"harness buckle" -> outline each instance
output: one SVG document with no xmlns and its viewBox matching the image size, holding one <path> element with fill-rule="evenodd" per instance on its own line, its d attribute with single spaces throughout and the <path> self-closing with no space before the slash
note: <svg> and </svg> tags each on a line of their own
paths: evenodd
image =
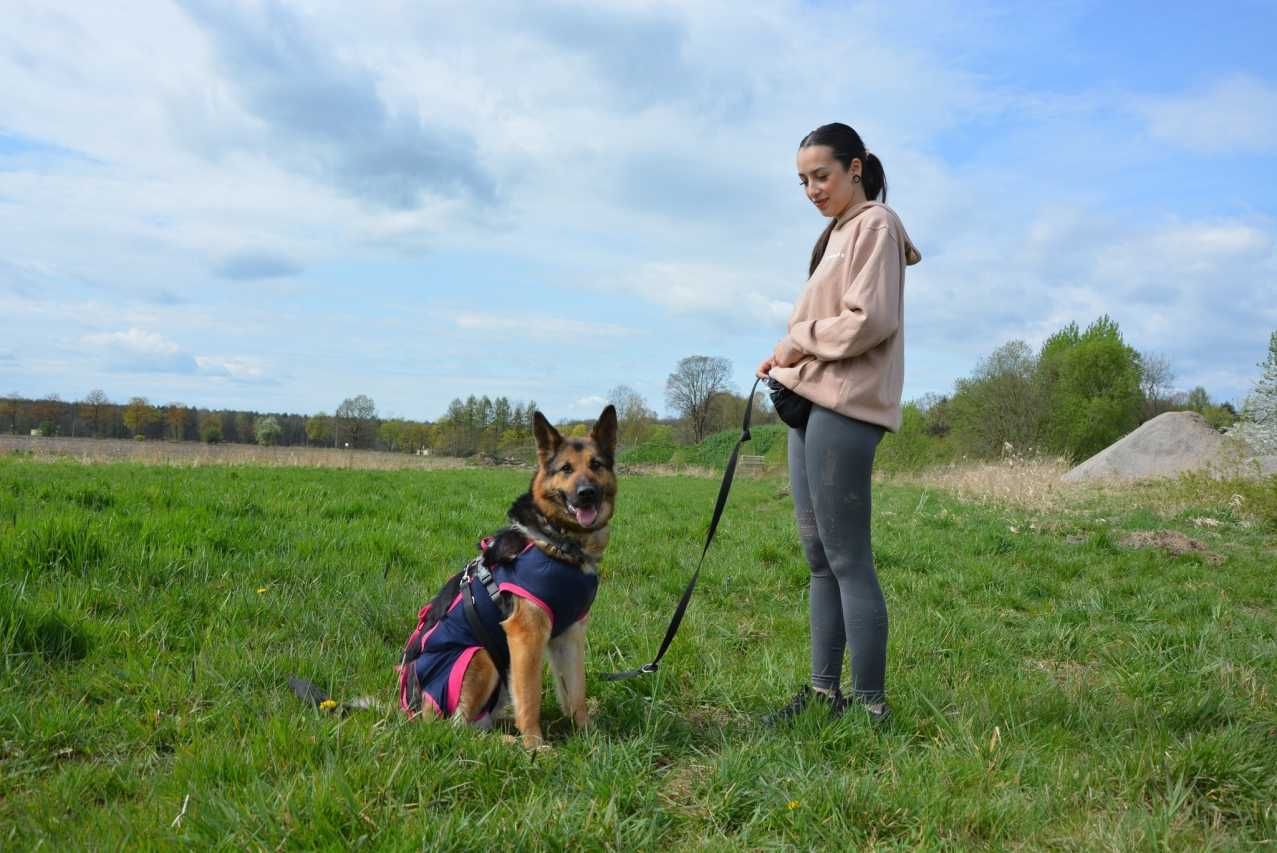
<svg viewBox="0 0 1277 853">
<path fill-rule="evenodd" d="M 483 562 L 483 558 L 480 556 L 471 561 L 463 570 L 462 583 L 468 586 L 474 581 L 478 581 L 484 588 L 490 600 L 502 614 L 506 615 L 507 607 L 503 605 L 499 585 L 491 571 Z"/>
</svg>

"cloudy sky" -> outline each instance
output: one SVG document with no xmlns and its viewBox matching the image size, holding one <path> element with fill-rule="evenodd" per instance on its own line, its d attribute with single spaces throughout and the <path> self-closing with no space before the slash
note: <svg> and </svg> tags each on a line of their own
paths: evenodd
<svg viewBox="0 0 1277 853">
<path fill-rule="evenodd" d="M 382 415 L 436 419 L 452 398 L 472 394 L 536 400 L 553 419 L 594 415 L 610 387 L 627 383 L 664 411 L 664 380 L 683 355 L 729 357 L 739 391 L 780 334 L 823 220 L 802 195 L 793 167 L 797 141 L 817 124 L 842 120 L 857 128 L 886 165 L 891 202 L 925 256 L 906 282 L 907 398 L 947 390 L 997 345 L 1018 337 L 1034 345 L 1065 324 L 1112 314 L 1132 346 L 1168 357 L 1181 389 L 1202 383 L 1215 399 L 1238 400 L 1254 384 L 1277 314 L 1277 14 L 1270 0 L 1213 4 L 902 2 L 278 2 L 207 0 L 111 4 L 6 0 L 0 36 L 0 392 L 78 399 L 95 387 L 115 398 L 305 413 L 332 409 L 346 396 L 370 394 Z"/>
</svg>

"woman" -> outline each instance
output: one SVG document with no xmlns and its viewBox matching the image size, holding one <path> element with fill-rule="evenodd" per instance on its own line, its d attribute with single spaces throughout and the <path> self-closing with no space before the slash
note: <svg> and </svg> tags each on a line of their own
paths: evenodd
<svg viewBox="0 0 1277 853">
<path fill-rule="evenodd" d="M 810 568 L 811 681 L 788 704 L 765 719 L 772 724 L 790 719 L 815 702 L 826 704 L 837 715 L 853 704 L 864 707 L 874 721 L 885 721 L 891 712 L 884 694 L 888 620 L 885 603 L 875 572 L 870 544 L 870 479 L 875 449 L 885 430 L 898 430 L 903 379 L 903 269 L 921 260 L 895 213 L 885 205 L 886 185 L 882 164 L 850 126 L 837 123 L 820 126 L 801 141 L 797 159 L 799 177 L 807 196 L 830 221 L 813 249 L 807 285 L 796 303 L 785 336 L 757 369 L 758 376 L 770 377 L 813 403 L 806 427 L 790 429 L 788 449 L 791 488 L 801 542 Z M 843 653 L 851 645 L 851 695 L 845 698 L 840 689 Z"/>
</svg>

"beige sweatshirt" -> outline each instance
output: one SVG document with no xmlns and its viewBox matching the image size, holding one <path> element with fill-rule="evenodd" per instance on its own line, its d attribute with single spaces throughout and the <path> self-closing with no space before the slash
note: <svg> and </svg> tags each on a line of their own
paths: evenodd
<svg viewBox="0 0 1277 853">
<path fill-rule="evenodd" d="M 770 374 L 774 379 L 817 404 L 847 416 L 886 427 L 894 433 L 900 426 L 904 363 L 903 334 L 903 293 L 905 268 L 922 260 L 895 212 L 879 202 L 864 202 L 847 209 L 832 232 L 821 262 L 810 277 L 791 314 L 787 334 L 774 348 L 774 366 Z"/>
</svg>

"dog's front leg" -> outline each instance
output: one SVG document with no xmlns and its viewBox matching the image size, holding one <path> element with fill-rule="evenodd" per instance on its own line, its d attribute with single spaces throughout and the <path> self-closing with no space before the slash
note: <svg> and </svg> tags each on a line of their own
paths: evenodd
<svg viewBox="0 0 1277 853">
<path fill-rule="evenodd" d="M 515 722 L 526 748 L 535 749 L 543 745 L 540 721 L 541 689 L 545 650 L 551 631 L 549 616 L 538 606 L 522 597 L 514 596 L 514 607 L 510 616 L 502 622 L 510 652 L 510 692 L 515 712 Z"/>
<path fill-rule="evenodd" d="M 584 621 L 578 621 L 549 643 L 550 666 L 560 707 L 565 715 L 569 716 L 578 730 L 588 727 L 588 712 L 586 702 L 584 658 L 586 627 Z"/>
</svg>

